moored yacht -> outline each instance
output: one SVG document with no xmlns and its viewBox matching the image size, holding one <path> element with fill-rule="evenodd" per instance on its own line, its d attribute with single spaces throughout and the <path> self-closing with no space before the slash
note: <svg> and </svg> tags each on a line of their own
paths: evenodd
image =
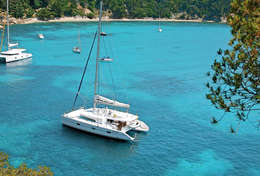
<svg viewBox="0 0 260 176">
<path fill-rule="evenodd" d="M 76 96 L 74 100 L 73 107 L 71 111 L 62 115 L 62 124 L 67 126 L 87 132 L 116 139 L 132 141 L 135 139 L 135 135 L 130 132 L 140 131 L 145 132 L 149 131 L 149 127 L 142 121 L 138 119 L 138 115 L 131 114 L 129 111 L 130 105 L 128 104 L 122 103 L 114 99 L 110 99 L 100 95 L 98 91 L 98 87 L 100 87 L 99 80 L 100 75 L 99 72 L 99 64 L 102 64 L 105 60 L 111 64 L 112 59 L 110 57 L 100 58 L 100 43 L 101 29 L 102 7 L 102 2 L 101 0 L 100 5 L 99 21 L 98 30 L 95 35 L 94 40 L 91 47 L 90 53 L 85 66 L 84 70 Z M 78 97 L 88 64 L 93 47 L 96 37 L 98 37 L 97 44 L 96 69 L 95 78 L 93 107 L 89 108 L 83 107 L 75 110 L 74 107 Z"/>
<path fill-rule="evenodd" d="M 81 50 L 80 52 L 80 48 L 76 47 L 74 47 L 72 51 L 75 53 L 80 54 Z"/>
<path fill-rule="evenodd" d="M 44 39 L 45 38 L 43 34 L 41 33 L 40 33 L 37 35 L 39 39 Z"/>
<path fill-rule="evenodd" d="M 14 48 L 8 47 L 10 48 L 6 51 L 1 52 L 0 55 L 0 62 L 8 63 L 17 61 L 25 59 L 28 59 L 32 57 L 32 54 L 28 53 L 22 53 L 27 50 L 26 49 L 18 48 Z"/>
<path fill-rule="evenodd" d="M 77 129 L 96 134 L 112 138 L 124 140 L 134 140 L 136 136 L 132 136 L 127 132 L 132 131 L 148 131 L 149 127 L 142 121 L 138 120 L 138 116 L 129 113 L 110 109 L 106 107 L 107 108 L 91 108 L 87 109 L 83 108 L 64 114 L 62 121 L 63 124 Z"/>
<path fill-rule="evenodd" d="M 80 36 L 80 32 L 79 30 L 78 39 L 78 46 L 73 47 L 72 51 L 77 54 L 80 54 L 81 53 L 81 49 L 80 45 L 81 47 Z"/>
<path fill-rule="evenodd" d="M 25 50 L 26 52 L 26 49 L 20 48 L 13 48 L 18 46 L 18 43 L 10 43 L 9 25 L 9 1 L 7 0 L 7 50 L 2 52 L 0 52 L 0 62 L 2 62 L 7 63 L 21 60 L 31 58 L 32 56 L 32 54 L 28 53 L 24 53 Z"/>
</svg>

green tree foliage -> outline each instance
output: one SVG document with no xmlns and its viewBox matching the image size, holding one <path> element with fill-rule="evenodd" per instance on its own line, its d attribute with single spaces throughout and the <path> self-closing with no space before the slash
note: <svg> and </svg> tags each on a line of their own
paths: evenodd
<svg viewBox="0 0 260 176">
<path fill-rule="evenodd" d="M 22 164 L 17 168 L 13 168 L 15 167 L 11 166 L 8 160 L 8 155 L 4 154 L 5 153 L 0 152 L 0 175 L 3 176 L 53 176 L 53 174 L 49 168 L 44 166 L 39 166 L 37 170 L 36 169 L 32 169 L 27 167 L 26 164 Z"/>
<path fill-rule="evenodd" d="M 34 14 L 35 12 L 32 8 L 28 8 L 26 11 L 26 16 L 27 18 L 31 18 Z"/>
<path fill-rule="evenodd" d="M 53 13 L 47 8 L 42 8 L 38 10 L 36 14 L 36 15 L 39 20 L 43 20 L 43 21 L 51 19 L 55 18 L 54 17 Z"/>
<path fill-rule="evenodd" d="M 105 9 L 108 9 L 112 11 L 112 17 L 115 18 L 122 18 L 127 16 L 127 10 L 125 4 L 125 0 L 107 0 L 109 1 L 105 1 L 104 4 Z"/>
<path fill-rule="evenodd" d="M 230 0 L 185 0 L 187 1 L 179 0 L 175 0 L 176 8 L 180 12 L 187 12 L 188 15 L 193 16 L 197 16 L 202 18 L 205 20 L 212 20 L 219 21 L 222 16 L 227 16 L 228 14 L 229 9 L 230 5 Z"/>
<path fill-rule="evenodd" d="M 29 4 L 33 9 L 44 8 L 48 6 L 46 5 L 48 5 L 50 0 L 30 0 L 29 3 Z"/>
<path fill-rule="evenodd" d="M 48 6 L 53 13 L 55 17 L 60 17 L 64 15 L 64 13 L 66 5 L 66 0 L 50 0 L 49 4 Z"/>
<path fill-rule="evenodd" d="M 104 0 L 104 10 L 112 12 L 112 18 L 140 18 L 149 17 L 158 18 L 159 14 L 163 18 L 171 18 L 173 14 L 177 13 L 181 13 L 185 12 L 190 18 L 195 18 L 200 17 L 206 20 L 212 20 L 219 21 L 222 16 L 227 16 L 229 9 L 230 0 Z M 83 10 L 78 7 L 84 8 L 88 8 L 93 14 L 97 14 L 97 10 L 99 7 L 99 0 L 10 0 L 11 4 L 15 4 L 11 8 L 11 13 L 14 17 L 18 17 L 31 16 L 32 11 L 26 9 L 32 9 L 37 10 L 41 8 L 47 8 L 53 13 L 54 17 L 70 16 L 81 15 L 88 15 L 86 14 L 82 14 Z M 0 0 L 0 8 L 5 9 L 6 0 Z"/>
<path fill-rule="evenodd" d="M 10 2 L 10 13 L 13 17 L 18 18 L 22 18 L 24 16 L 26 7 L 28 7 L 28 4 L 23 0 L 13 0 L 11 1 Z"/>
<path fill-rule="evenodd" d="M 6 1 L 2 0 L 0 0 L 0 11 L 3 10 L 7 9 L 6 8 Z"/>
<path fill-rule="evenodd" d="M 87 16 L 89 19 L 92 19 L 96 16 L 92 13 L 88 13 Z"/>
<path fill-rule="evenodd" d="M 231 48 L 224 51 L 220 50 L 217 52 L 220 58 L 215 60 L 210 73 L 208 74 L 212 81 L 206 84 L 210 91 L 206 96 L 217 109 L 221 109 L 225 112 L 231 112 L 235 114 L 239 122 L 248 120 L 251 111 L 260 111 L 259 107 L 260 103 L 260 63 L 259 59 L 260 47 L 260 0 L 234 0 L 231 4 L 231 13 L 228 19 L 228 23 L 232 28 L 232 33 L 233 37 L 228 44 Z M 213 123 L 217 123 L 219 121 L 213 118 Z M 231 132 L 236 132 L 232 128 Z"/>
</svg>

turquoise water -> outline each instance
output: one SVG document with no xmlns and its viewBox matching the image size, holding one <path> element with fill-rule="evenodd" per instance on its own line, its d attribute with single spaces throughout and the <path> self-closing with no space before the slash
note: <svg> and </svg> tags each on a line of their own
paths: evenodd
<svg viewBox="0 0 260 176">
<path fill-rule="evenodd" d="M 137 137 L 138 141 L 134 143 L 113 140 L 77 131 L 61 125 L 60 116 L 65 112 L 70 110 L 96 28 L 96 23 L 53 23 L 21 25 L 15 25 L 11 27 L 12 39 L 19 42 L 33 54 L 33 59 L 21 62 L 4 65 L 0 65 L 0 106 L 1 110 L 0 125 L 0 150 L 9 154 L 11 163 L 17 166 L 23 162 L 35 168 L 39 165 L 46 165 L 52 169 L 57 176 L 85 175 L 90 176 L 112 176 L 117 175 L 128 176 L 132 175 L 153 176 L 260 176 L 259 132 L 255 129 L 250 121 L 241 125 L 239 133 L 235 135 L 229 133 L 230 124 L 237 124 L 230 114 L 219 126 L 212 126 L 209 119 L 213 116 L 219 116 L 223 114 L 215 110 L 205 98 L 205 84 L 207 80 L 205 73 L 209 70 L 217 51 L 221 47 L 226 47 L 230 36 L 230 27 L 220 24 L 176 23 L 162 23 L 163 33 L 157 32 L 157 23 L 147 22 L 113 22 L 104 24 L 103 30 L 109 34 L 100 56 L 110 56 L 114 58 L 114 64 L 101 64 L 102 94 L 114 95 L 109 77 L 111 68 L 115 84 L 116 94 L 120 101 L 131 103 L 131 112 L 136 113 L 149 125 L 151 130 L 146 134 L 138 133 Z M 93 90 L 95 49 L 94 49 L 78 105 L 91 105 Z M 82 55 L 76 55 L 72 53 L 72 47 L 76 46 L 79 30 L 82 49 Z M 45 34 L 45 40 L 40 41 L 37 37 L 38 32 Z"/>
</svg>

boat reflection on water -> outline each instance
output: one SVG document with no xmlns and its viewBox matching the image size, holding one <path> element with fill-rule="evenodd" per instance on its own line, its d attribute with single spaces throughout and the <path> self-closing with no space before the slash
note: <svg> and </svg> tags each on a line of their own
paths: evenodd
<svg viewBox="0 0 260 176">
<path fill-rule="evenodd" d="M 13 62 L 5 63 L 6 67 L 11 67 L 24 66 L 32 64 L 32 58 L 27 59 L 21 60 L 18 62 Z"/>
</svg>

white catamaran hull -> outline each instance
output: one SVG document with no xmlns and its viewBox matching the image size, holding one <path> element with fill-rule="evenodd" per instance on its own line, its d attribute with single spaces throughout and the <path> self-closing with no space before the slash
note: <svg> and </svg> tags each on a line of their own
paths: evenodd
<svg viewBox="0 0 260 176">
<path fill-rule="evenodd" d="M 8 63 L 22 60 L 32 58 L 32 54 L 28 53 L 19 53 L 21 54 L 13 55 L 0 55 L 0 62 Z"/>
<path fill-rule="evenodd" d="M 123 132 L 102 127 L 103 126 L 88 124 L 89 123 L 80 122 L 76 119 L 70 118 L 71 117 L 66 117 L 62 116 L 62 124 L 76 129 L 91 133 L 107 137 L 122 140 L 133 141 L 134 139 L 134 138 Z"/>
</svg>

